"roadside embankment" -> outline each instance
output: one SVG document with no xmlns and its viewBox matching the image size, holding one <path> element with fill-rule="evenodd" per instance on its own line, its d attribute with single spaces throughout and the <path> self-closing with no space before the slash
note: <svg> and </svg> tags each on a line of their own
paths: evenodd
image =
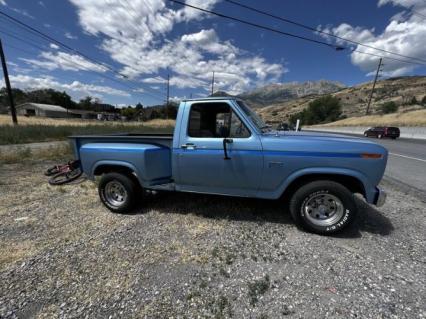
<svg viewBox="0 0 426 319">
<path fill-rule="evenodd" d="M 303 127 L 303 130 L 310 131 L 318 131 L 335 133 L 358 134 L 363 134 L 365 130 L 366 130 L 371 126 L 328 126 L 319 125 L 313 126 Z M 400 136 L 404 138 L 417 139 L 422 139 L 426 140 L 426 126 L 412 127 L 401 126 L 400 129 L 401 134 Z"/>
</svg>

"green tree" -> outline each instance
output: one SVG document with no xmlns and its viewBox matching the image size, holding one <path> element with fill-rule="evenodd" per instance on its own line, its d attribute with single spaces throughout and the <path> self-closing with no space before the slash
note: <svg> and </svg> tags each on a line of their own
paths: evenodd
<svg viewBox="0 0 426 319">
<path fill-rule="evenodd" d="M 88 96 L 80 100 L 78 104 L 80 109 L 87 110 L 91 110 L 92 108 L 92 102 L 93 98 L 90 96 Z"/>
<path fill-rule="evenodd" d="M 339 99 L 330 95 L 326 95 L 315 100 L 309 103 L 308 108 L 298 113 L 294 114 L 290 116 L 290 122 L 295 123 L 297 119 L 301 120 L 302 124 L 309 125 L 315 124 L 324 123 L 335 121 L 339 119 L 341 115 L 341 105 Z"/>
<path fill-rule="evenodd" d="M 142 110 L 143 108 L 143 106 L 140 102 L 136 104 L 136 109 L 138 110 Z"/>
<path fill-rule="evenodd" d="M 380 109 L 383 114 L 387 114 L 396 112 L 398 110 L 398 106 L 394 101 L 390 101 L 381 105 Z"/>
<path fill-rule="evenodd" d="M 128 108 L 122 108 L 120 112 L 122 116 L 124 116 L 129 120 L 135 119 L 134 118 L 138 112 L 135 108 L 133 108 L 130 106 L 126 107 Z"/>
<path fill-rule="evenodd" d="M 425 108 L 426 106 L 426 94 L 422 99 L 421 103 Z"/>
</svg>

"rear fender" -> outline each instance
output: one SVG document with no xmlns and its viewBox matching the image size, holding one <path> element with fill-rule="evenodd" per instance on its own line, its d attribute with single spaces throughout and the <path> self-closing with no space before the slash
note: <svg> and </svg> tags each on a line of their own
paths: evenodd
<svg viewBox="0 0 426 319">
<path fill-rule="evenodd" d="M 95 177 L 95 173 L 97 169 L 103 166 L 112 166 L 117 167 L 118 170 L 121 167 L 130 169 L 135 175 L 141 185 L 144 185 L 142 173 L 138 171 L 134 165 L 128 162 L 122 161 L 106 160 L 102 160 L 95 163 L 90 171 L 90 176 L 88 176 L 92 181 Z"/>
</svg>

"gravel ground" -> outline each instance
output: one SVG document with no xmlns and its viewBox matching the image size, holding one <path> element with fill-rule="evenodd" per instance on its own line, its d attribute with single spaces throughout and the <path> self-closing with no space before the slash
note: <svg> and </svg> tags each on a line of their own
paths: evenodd
<svg viewBox="0 0 426 319">
<path fill-rule="evenodd" d="M 334 237 L 323 237 L 298 230 L 279 202 L 181 194 L 165 194 L 147 197 L 145 205 L 134 215 L 114 215 L 101 206 L 93 183 L 89 181 L 61 187 L 49 187 L 42 172 L 51 162 L 2 165 L 0 171 L 0 318 L 45 318 L 49 317 L 84 318 L 132 317 L 147 318 L 371 318 L 426 318 L 426 202 L 385 184 L 390 192 L 387 203 L 380 211 L 359 202 L 360 214 L 357 222 L 341 235 Z"/>
</svg>

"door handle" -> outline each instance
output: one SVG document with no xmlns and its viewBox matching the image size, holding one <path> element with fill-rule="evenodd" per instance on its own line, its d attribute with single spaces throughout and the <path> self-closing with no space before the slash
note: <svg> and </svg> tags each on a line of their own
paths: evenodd
<svg viewBox="0 0 426 319">
<path fill-rule="evenodd" d="M 182 144 L 181 147 L 183 149 L 191 149 L 189 150 L 193 149 L 196 149 L 196 146 L 192 143 L 185 143 L 187 144 Z"/>
</svg>

